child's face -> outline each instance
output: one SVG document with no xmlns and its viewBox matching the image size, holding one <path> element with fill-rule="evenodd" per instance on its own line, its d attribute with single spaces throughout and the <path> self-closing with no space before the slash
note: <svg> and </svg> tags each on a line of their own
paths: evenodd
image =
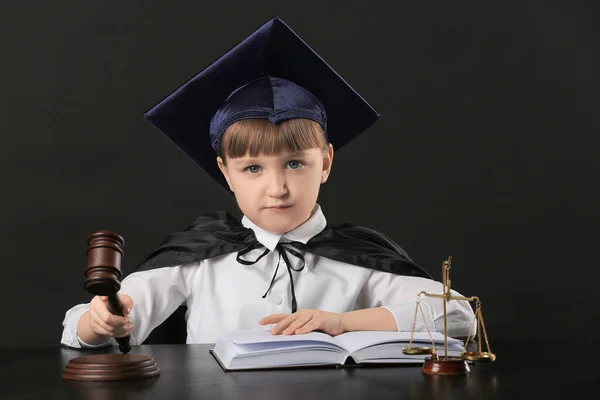
<svg viewBox="0 0 600 400">
<path fill-rule="evenodd" d="M 241 210 L 253 223 L 270 232 L 277 233 L 284 233 L 292 230 L 307 220 L 311 215 L 316 203 L 320 187 L 328 178 L 331 168 L 333 157 L 333 148 L 330 144 L 327 150 L 315 148 L 296 154 L 287 153 L 273 156 L 260 155 L 256 157 L 245 156 L 238 158 L 227 158 L 225 165 L 221 157 L 217 157 L 218 164 L 236 198 L 238 204 Z"/>
</svg>

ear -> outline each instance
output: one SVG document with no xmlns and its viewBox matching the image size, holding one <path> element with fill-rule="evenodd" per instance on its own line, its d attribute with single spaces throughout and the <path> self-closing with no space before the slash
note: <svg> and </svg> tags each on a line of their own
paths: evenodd
<svg viewBox="0 0 600 400">
<path fill-rule="evenodd" d="M 323 160 L 323 167 L 321 179 L 321 184 L 325 183 L 327 181 L 331 171 L 333 161 L 334 151 L 332 144 L 329 144 L 329 145 L 326 151 L 324 151 Z"/>
<path fill-rule="evenodd" d="M 225 178 L 231 191 L 234 192 L 230 179 L 227 168 L 223 160 L 219 155 L 216 160 L 219 168 L 221 172 Z"/>
</svg>

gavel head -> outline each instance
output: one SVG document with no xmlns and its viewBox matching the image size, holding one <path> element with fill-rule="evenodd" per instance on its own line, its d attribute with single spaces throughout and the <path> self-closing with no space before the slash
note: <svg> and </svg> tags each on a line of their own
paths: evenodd
<svg viewBox="0 0 600 400">
<path fill-rule="evenodd" d="M 85 289 L 95 295 L 105 296 L 116 293 L 120 290 L 120 279 L 122 275 L 121 268 L 121 261 L 123 254 L 124 239 L 119 235 L 110 231 L 102 230 L 91 234 L 88 239 L 87 259 L 88 257 L 87 267 L 85 272 L 86 278 L 84 284 Z"/>
</svg>

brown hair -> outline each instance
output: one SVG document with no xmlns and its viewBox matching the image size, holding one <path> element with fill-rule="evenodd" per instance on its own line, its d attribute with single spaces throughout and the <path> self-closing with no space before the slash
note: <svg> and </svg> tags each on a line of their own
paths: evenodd
<svg viewBox="0 0 600 400">
<path fill-rule="evenodd" d="M 260 154 L 267 155 L 275 155 L 286 152 L 294 153 L 314 148 L 326 149 L 328 145 L 325 133 L 320 124 L 310 119 L 294 118 L 275 124 L 266 119 L 250 119 L 237 121 L 228 127 L 222 136 L 219 148 L 219 154 L 224 158 L 239 158 L 248 154 L 252 157 L 256 157 Z"/>
</svg>

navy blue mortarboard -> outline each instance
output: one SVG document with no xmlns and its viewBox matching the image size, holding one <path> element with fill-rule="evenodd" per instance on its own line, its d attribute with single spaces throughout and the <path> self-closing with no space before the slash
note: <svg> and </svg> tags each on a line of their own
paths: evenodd
<svg viewBox="0 0 600 400">
<path fill-rule="evenodd" d="M 274 17 L 147 112 L 144 117 L 181 150 L 206 171 L 223 186 L 228 187 L 217 166 L 216 158 L 221 136 L 227 127 L 237 121 L 252 118 L 264 118 L 276 123 L 293 118 L 309 118 L 321 124 L 327 133 L 327 138 L 337 150 L 362 133 L 381 116 L 317 54 L 278 17 Z"/>
</svg>

